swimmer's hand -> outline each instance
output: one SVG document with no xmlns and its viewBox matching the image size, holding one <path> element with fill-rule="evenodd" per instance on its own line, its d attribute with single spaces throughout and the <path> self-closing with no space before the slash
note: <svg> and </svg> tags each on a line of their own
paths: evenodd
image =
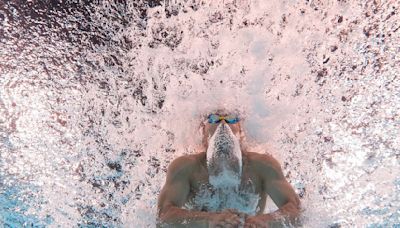
<svg viewBox="0 0 400 228">
<path fill-rule="evenodd" d="M 244 213 L 237 211 L 239 210 L 233 209 L 225 209 L 224 211 L 230 212 L 235 214 L 239 216 L 243 221 L 244 222 L 248 215 Z"/>
<path fill-rule="evenodd" d="M 243 227 L 245 214 L 239 212 L 233 209 L 228 209 L 221 212 L 215 213 L 210 214 L 208 221 L 209 225 L 209 228 L 234 228 Z"/>
<path fill-rule="evenodd" d="M 269 228 L 268 222 L 262 216 L 258 215 L 254 216 L 248 216 L 245 221 L 244 228 Z"/>
</svg>

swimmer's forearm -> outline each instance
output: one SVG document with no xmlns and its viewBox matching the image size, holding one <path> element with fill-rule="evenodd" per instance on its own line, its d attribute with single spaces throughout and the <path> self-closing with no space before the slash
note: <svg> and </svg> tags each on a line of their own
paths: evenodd
<svg viewBox="0 0 400 228">
<path fill-rule="evenodd" d="M 208 228 L 208 220 L 210 216 L 211 212 L 196 211 L 192 211 L 176 207 L 170 207 L 168 210 L 159 217 L 161 224 L 162 225 L 157 227 L 183 227 L 204 228 Z"/>
<path fill-rule="evenodd" d="M 288 222 L 292 224 L 292 225 L 296 225 L 299 224 L 298 218 L 300 217 L 300 210 L 299 206 L 291 202 L 289 202 L 283 206 L 278 210 L 274 212 L 266 214 L 256 215 L 261 217 L 264 221 L 270 225 L 270 227 L 281 227 L 283 221 L 284 222 Z"/>
</svg>

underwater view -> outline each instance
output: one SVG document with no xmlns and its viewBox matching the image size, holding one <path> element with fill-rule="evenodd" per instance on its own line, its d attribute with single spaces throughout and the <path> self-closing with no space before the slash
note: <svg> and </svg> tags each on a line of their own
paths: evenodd
<svg viewBox="0 0 400 228">
<path fill-rule="evenodd" d="M 201 124 L 210 112 L 219 109 L 240 111 L 246 146 L 253 152 L 272 155 L 280 164 L 286 179 L 293 187 L 301 202 L 303 227 L 317 228 L 362 227 L 400 227 L 400 2 L 395 0 L 219 0 L 109 0 L 0 0 L 0 227 L 156 227 L 158 197 L 166 179 L 167 168 L 176 157 L 204 152 L 202 147 Z M 264 213 L 273 212 L 278 208 L 269 197 Z M 199 200 L 209 200 L 199 195 Z"/>
</svg>

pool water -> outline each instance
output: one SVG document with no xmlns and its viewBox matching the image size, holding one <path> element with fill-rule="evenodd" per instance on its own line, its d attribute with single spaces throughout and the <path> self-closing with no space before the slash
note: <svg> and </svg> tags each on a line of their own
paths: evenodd
<svg viewBox="0 0 400 228">
<path fill-rule="evenodd" d="M 229 110 L 240 110 L 243 114 L 242 126 L 246 137 L 246 146 L 255 152 L 271 154 L 280 162 L 286 177 L 298 193 L 302 203 L 304 227 L 400 227 L 400 125 L 399 2 L 390 0 L 328 1 L 283 1 L 237 0 L 215 1 L 196 0 L 164 1 L 151 0 L 131 1 L 116 0 L 110 1 L 2 1 L 0 5 L 0 227 L 155 227 L 158 195 L 165 181 L 166 169 L 173 159 L 179 156 L 204 151 L 201 145 L 200 123 L 208 112 L 222 107 Z M 269 201 L 265 213 L 275 210 L 274 202 Z"/>
</svg>

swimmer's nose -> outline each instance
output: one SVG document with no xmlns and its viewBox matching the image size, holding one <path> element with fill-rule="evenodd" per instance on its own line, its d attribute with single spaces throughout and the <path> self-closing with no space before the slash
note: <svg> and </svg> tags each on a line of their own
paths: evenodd
<svg viewBox="0 0 400 228">
<path fill-rule="evenodd" d="M 220 124 L 222 125 L 222 128 L 224 128 L 228 127 L 228 125 L 226 121 L 225 120 L 221 120 Z"/>
</svg>

